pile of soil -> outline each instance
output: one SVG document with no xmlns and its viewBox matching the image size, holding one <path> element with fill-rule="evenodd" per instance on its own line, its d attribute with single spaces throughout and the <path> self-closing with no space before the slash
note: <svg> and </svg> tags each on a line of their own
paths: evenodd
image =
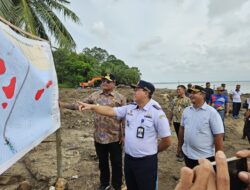
<svg viewBox="0 0 250 190">
<path fill-rule="evenodd" d="M 88 111 L 83 113 L 65 109 L 61 109 L 61 120 L 62 156 L 62 177 L 68 181 L 68 188 L 72 190 L 95 190 L 99 185 L 99 170 L 94 147 L 93 136 L 93 120 L 92 113 Z M 4 173 L 0 177 L 0 190 L 15 190 L 22 181 L 27 180 L 31 185 L 33 190 L 47 190 L 51 186 L 55 185 L 57 178 L 56 134 L 50 136 Z M 173 127 L 171 126 L 173 142 L 169 149 L 159 154 L 159 165 L 158 178 L 159 190 L 173 190 L 179 177 L 179 172 L 184 163 L 176 160 L 177 139 Z M 240 119 L 234 120 L 230 117 L 225 119 L 226 133 L 225 148 L 225 152 L 228 157 L 234 156 L 234 153 L 238 150 L 249 148 L 248 140 L 241 140 L 243 124 L 243 115 L 245 110 L 241 110 Z M 81 100 L 97 89 L 60 89 L 60 101 L 71 103 Z M 175 94 L 175 90 L 161 89 L 157 89 L 153 98 L 161 104 L 164 111 L 168 114 L 169 103 Z M 117 88 L 118 91 L 130 100 L 133 96 L 133 91 L 128 87 Z"/>
</svg>

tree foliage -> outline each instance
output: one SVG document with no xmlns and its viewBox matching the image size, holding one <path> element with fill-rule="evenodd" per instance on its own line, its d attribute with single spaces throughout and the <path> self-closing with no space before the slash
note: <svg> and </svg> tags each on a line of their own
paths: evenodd
<svg viewBox="0 0 250 190">
<path fill-rule="evenodd" d="M 78 23 L 79 19 L 76 14 L 65 6 L 70 2 L 66 0 L 0 0 L 0 15 L 13 24 L 25 30 L 26 31 L 31 33 L 40 37 L 48 40 L 54 39 L 59 46 L 65 48 L 74 49 L 76 45 L 72 37 L 59 18 L 55 12 L 60 13 L 66 18 L 71 20 L 74 22 Z"/>
<path fill-rule="evenodd" d="M 88 81 L 97 76 L 101 76 L 105 73 L 111 73 L 115 76 L 117 80 L 117 84 L 123 84 L 128 85 L 137 83 L 140 79 L 140 70 L 136 67 L 130 67 L 123 62 L 122 60 L 118 59 L 113 55 L 109 55 L 109 54 L 106 50 L 99 48 L 95 47 L 91 49 L 86 48 L 79 54 L 70 51 L 66 49 L 59 49 L 53 52 L 54 60 L 57 72 L 58 78 L 59 83 L 64 84 L 75 87 L 75 86 L 79 86 L 79 83 Z"/>
</svg>

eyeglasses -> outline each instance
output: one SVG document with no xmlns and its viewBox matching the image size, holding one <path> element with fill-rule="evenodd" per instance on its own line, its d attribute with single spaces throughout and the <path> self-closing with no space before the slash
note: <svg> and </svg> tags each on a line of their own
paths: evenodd
<svg viewBox="0 0 250 190">
<path fill-rule="evenodd" d="M 101 83 L 106 83 L 109 84 L 113 82 L 105 79 L 100 80 L 103 82 Z"/>
</svg>

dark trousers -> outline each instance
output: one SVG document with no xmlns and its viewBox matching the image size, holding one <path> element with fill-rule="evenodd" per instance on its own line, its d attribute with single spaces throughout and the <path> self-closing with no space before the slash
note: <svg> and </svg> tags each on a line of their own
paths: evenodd
<svg viewBox="0 0 250 190">
<path fill-rule="evenodd" d="M 241 103 L 237 103 L 233 102 L 233 106 L 232 115 L 234 117 L 239 115 L 239 112 L 241 108 Z"/>
<path fill-rule="evenodd" d="M 184 158 L 186 166 L 192 169 L 196 166 L 199 165 L 198 160 L 194 160 L 189 158 L 184 154 Z M 215 161 L 215 157 L 213 156 L 214 157 L 205 158 L 211 161 Z"/>
<path fill-rule="evenodd" d="M 101 185 L 106 186 L 110 185 L 110 178 L 109 161 L 109 157 L 110 157 L 112 172 L 112 186 L 116 189 L 120 189 L 122 184 L 122 147 L 120 143 L 119 145 L 119 142 L 110 143 L 106 144 L 102 144 L 95 142 L 95 146 L 97 155 L 99 160 L 100 178 Z"/>
<path fill-rule="evenodd" d="M 178 140 L 179 129 L 180 127 L 180 123 L 174 122 L 173 123 L 174 127 L 177 137 Z"/>
<path fill-rule="evenodd" d="M 250 117 L 247 117 L 245 120 L 243 131 L 243 138 L 247 137 L 247 138 L 250 144 Z"/>
<path fill-rule="evenodd" d="M 135 158 L 125 154 L 124 167 L 125 176 L 127 188 L 127 190 L 156 190 L 157 172 L 157 167 L 158 169 L 157 160 L 157 154 L 141 158 Z"/>
</svg>

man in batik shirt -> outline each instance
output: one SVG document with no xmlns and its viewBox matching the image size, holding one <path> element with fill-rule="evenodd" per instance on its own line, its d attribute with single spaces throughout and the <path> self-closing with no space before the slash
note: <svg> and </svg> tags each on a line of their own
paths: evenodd
<svg viewBox="0 0 250 190">
<path fill-rule="evenodd" d="M 109 157 L 111 162 L 112 172 L 111 182 L 112 186 L 115 190 L 121 190 L 122 180 L 122 139 L 123 130 L 122 121 L 114 117 L 109 117 L 101 115 L 94 113 L 94 125 L 95 129 L 94 134 L 94 138 L 96 151 L 99 162 L 100 176 L 100 186 L 97 190 L 107 190 L 111 189 L 110 182 Z M 117 107 L 125 105 L 126 101 L 123 95 L 119 94 L 118 92 L 114 91 L 115 85 L 115 78 L 112 74 L 108 74 L 102 77 L 101 90 L 93 93 L 82 101 L 84 102 L 99 105 L 104 105 L 113 107 Z M 78 110 L 79 104 L 73 104 L 69 105 L 60 103 L 61 106 L 70 109 Z"/>
<path fill-rule="evenodd" d="M 173 123 L 177 137 L 178 140 L 178 137 L 179 129 L 181 121 L 182 113 L 185 108 L 191 105 L 191 103 L 190 98 L 186 96 L 186 88 L 184 85 L 181 85 L 177 86 L 177 97 L 174 98 L 171 104 L 171 111 L 169 120 L 171 124 L 172 120 L 173 122 Z M 183 161 L 184 159 L 182 152 L 181 153 L 177 153 L 176 156 L 178 161 Z"/>
</svg>

